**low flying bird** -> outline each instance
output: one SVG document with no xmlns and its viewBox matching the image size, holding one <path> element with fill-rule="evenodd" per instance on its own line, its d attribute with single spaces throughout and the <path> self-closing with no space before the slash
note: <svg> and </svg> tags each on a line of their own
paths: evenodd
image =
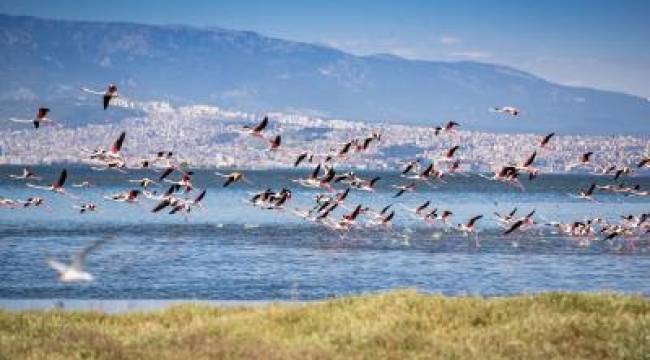
<svg viewBox="0 0 650 360">
<path fill-rule="evenodd" d="M 650 167 L 650 157 L 644 157 L 644 158 L 640 160 L 641 161 L 637 164 L 637 168 L 639 168 Z"/>
<path fill-rule="evenodd" d="M 67 178 L 67 170 L 63 169 L 61 172 L 57 181 L 49 186 L 41 186 L 28 183 L 26 185 L 33 188 L 51 191 L 57 193 L 62 194 L 66 194 L 64 189 L 64 185 Z"/>
<path fill-rule="evenodd" d="M 195 173 L 193 171 L 185 170 L 179 166 L 171 166 L 166 168 L 163 172 L 159 177 L 158 181 L 163 181 L 172 184 L 177 185 L 179 189 L 184 186 L 185 192 L 189 192 L 193 189 L 193 185 L 191 180 L 191 176 Z M 166 178 L 176 171 L 181 174 L 181 179 L 177 181 L 173 181 Z"/>
<path fill-rule="evenodd" d="M 364 180 L 357 178 L 350 183 L 351 186 L 359 190 L 374 192 L 374 187 L 377 182 L 377 181 L 381 180 L 381 177 L 375 177 L 369 180 Z"/>
<path fill-rule="evenodd" d="M 226 180 L 223 184 L 224 188 L 229 186 L 230 185 L 239 181 L 243 181 L 251 185 L 253 184 L 245 178 L 243 173 L 239 172 L 232 172 L 228 174 L 224 174 L 219 172 L 215 172 L 215 174 L 222 177 L 226 179 Z"/>
<path fill-rule="evenodd" d="M 74 256 L 69 265 L 52 259 L 48 260 L 47 263 L 50 267 L 58 273 L 58 280 L 65 283 L 76 282 L 83 282 L 92 281 L 94 278 L 92 274 L 85 270 L 85 262 L 88 255 L 97 249 L 109 239 L 107 238 L 103 238 L 90 244 L 84 248 Z"/>
<path fill-rule="evenodd" d="M 74 206 L 74 208 L 78 209 L 80 214 L 83 214 L 88 212 L 92 212 L 96 211 L 97 208 L 96 204 L 92 203 L 83 203 L 77 206 Z"/>
<path fill-rule="evenodd" d="M 269 149 L 270 151 L 274 151 L 278 149 L 280 147 L 281 143 L 281 137 L 280 135 L 276 135 L 274 138 L 269 141 L 270 145 L 269 144 Z"/>
<path fill-rule="evenodd" d="M 333 168 L 327 168 L 326 172 L 323 176 L 319 178 L 320 168 L 321 170 L 321 164 L 318 164 L 310 174 L 308 178 L 304 179 L 293 179 L 292 181 L 297 183 L 303 186 L 311 188 L 323 188 L 329 191 L 333 191 L 331 183 L 334 179 L 336 177 L 336 173 Z"/>
<path fill-rule="evenodd" d="M 621 176 L 625 176 L 629 175 L 632 171 L 629 167 L 625 166 L 620 169 L 617 169 L 615 173 L 614 172 L 614 176 L 613 180 L 618 180 Z"/>
<path fill-rule="evenodd" d="M 452 159 L 455 153 L 460 147 L 459 145 L 456 145 L 447 150 L 444 156 L 444 160 L 446 160 L 448 161 Z"/>
<path fill-rule="evenodd" d="M 430 205 L 430 201 L 427 201 L 425 202 L 417 207 L 416 207 L 414 211 L 416 215 L 422 215 L 422 211 L 423 211 Z"/>
<path fill-rule="evenodd" d="M 344 157 L 347 155 L 355 141 L 356 140 L 350 141 L 342 145 L 344 146 L 338 151 L 337 156 L 340 157 Z"/>
<path fill-rule="evenodd" d="M 168 214 L 172 215 L 179 212 L 183 212 L 189 214 L 192 208 L 197 207 L 202 207 L 202 201 L 205 197 L 207 190 L 203 189 L 193 200 L 187 200 L 181 201 L 173 207 Z"/>
<path fill-rule="evenodd" d="M 124 158 L 121 153 L 121 151 L 126 135 L 126 131 L 123 131 L 113 143 L 111 147 L 108 151 L 102 148 L 98 148 L 92 152 L 89 157 L 92 160 L 98 161 L 108 168 L 120 169 L 126 166 L 126 162 Z M 94 168 L 96 170 L 100 169 Z"/>
<path fill-rule="evenodd" d="M 83 181 L 79 183 L 73 183 L 72 186 L 78 188 L 82 188 L 89 187 L 91 186 L 90 182 L 86 181 Z"/>
<path fill-rule="evenodd" d="M 43 179 L 39 176 L 38 176 L 28 168 L 26 166 L 23 170 L 22 174 L 16 175 L 18 174 L 10 174 L 9 177 L 15 180 L 33 180 L 37 181 Z"/>
<path fill-rule="evenodd" d="M 263 138 L 263 132 L 266 128 L 268 125 L 269 120 L 267 116 L 265 116 L 260 123 L 259 123 L 252 127 L 248 125 L 244 126 L 243 128 L 248 131 L 248 134 L 252 136 Z"/>
<path fill-rule="evenodd" d="M 451 174 L 460 173 L 460 160 L 457 159 L 450 163 L 447 173 Z"/>
<path fill-rule="evenodd" d="M 429 181 L 431 177 L 434 172 L 434 164 L 430 163 L 424 170 L 414 175 L 406 176 L 406 178 L 422 181 Z"/>
<path fill-rule="evenodd" d="M 358 204 L 356 208 L 349 213 L 346 214 L 342 216 L 342 217 L 338 223 L 339 226 L 345 229 L 348 229 L 356 223 L 356 220 L 358 216 L 369 210 L 368 208 L 363 208 L 361 204 Z"/>
<path fill-rule="evenodd" d="M 515 187 L 522 191 L 526 190 L 518 179 L 519 174 L 518 170 L 516 166 L 503 166 L 497 169 L 492 177 L 485 176 L 481 174 L 478 175 L 489 180 L 501 182 Z"/>
<path fill-rule="evenodd" d="M 0 196 L 0 207 L 10 208 L 14 208 L 18 207 L 18 201 Z"/>
<path fill-rule="evenodd" d="M 23 207 L 37 207 L 45 204 L 45 199 L 44 199 L 40 197 L 28 197 L 23 203 Z"/>
<path fill-rule="evenodd" d="M 516 221 L 504 232 L 503 231 L 503 235 L 508 235 L 516 230 L 521 228 L 523 226 L 524 222 L 524 220 L 522 219 L 520 219 Z"/>
<path fill-rule="evenodd" d="M 412 182 L 404 185 L 392 185 L 392 187 L 398 190 L 393 197 L 396 198 L 402 196 L 405 192 L 409 192 L 415 190 L 416 186 L 416 182 Z"/>
<path fill-rule="evenodd" d="M 132 203 L 137 202 L 138 195 L 141 193 L 140 190 L 131 190 L 124 192 L 105 197 L 105 199 L 114 201 L 119 202 L 125 202 Z"/>
<path fill-rule="evenodd" d="M 595 172 L 596 173 L 600 175 L 606 175 L 611 174 L 617 170 L 617 166 L 615 165 L 605 165 L 597 167 L 597 168 Z"/>
<path fill-rule="evenodd" d="M 483 217 L 483 215 L 478 215 L 469 219 L 466 224 L 458 224 L 457 226 L 460 231 L 466 234 L 474 234 L 475 232 L 475 227 L 476 221 L 477 221 Z"/>
<path fill-rule="evenodd" d="M 460 123 L 454 121 L 450 121 L 446 123 L 443 129 L 446 132 L 453 132 L 455 131 L 457 127 L 461 126 Z"/>
<path fill-rule="evenodd" d="M 447 224 L 449 217 L 453 215 L 453 212 L 448 210 L 445 210 L 436 218 L 441 221 L 445 224 Z"/>
<path fill-rule="evenodd" d="M 376 220 L 371 221 L 370 224 L 376 226 L 382 226 L 389 227 L 392 225 L 391 221 L 392 221 L 395 215 L 395 211 L 394 210 L 387 214 L 383 213 L 378 215 Z"/>
<path fill-rule="evenodd" d="M 584 199 L 596 202 L 592 197 L 593 194 L 596 187 L 596 183 L 592 183 L 587 189 L 581 189 L 578 194 L 578 198 L 583 199 Z"/>
<path fill-rule="evenodd" d="M 128 182 L 140 184 L 139 185 L 139 186 L 145 189 L 154 184 L 156 184 L 156 182 L 149 178 L 145 177 L 140 179 L 133 179 Z"/>
<path fill-rule="evenodd" d="M 579 162 L 569 165 L 569 169 L 572 169 L 578 167 L 590 165 L 591 161 L 591 158 L 593 154 L 592 150 L 579 156 L 578 161 Z"/>
<path fill-rule="evenodd" d="M 551 139 L 555 134 L 556 133 L 552 132 L 542 138 L 540 142 L 540 147 L 543 148 L 547 146 Z"/>
<path fill-rule="evenodd" d="M 518 109 L 512 106 L 505 106 L 503 107 L 494 107 L 490 109 L 490 111 L 498 113 L 502 113 L 513 116 L 518 116 L 522 112 Z"/>
<path fill-rule="evenodd" d="M 591 152 L 587 152 L 581 155 L 579 162 L 584 165 L 585 165 L 589 163 L 592 155 L 593 155 L 593 152 L 589 151 Z"/>
<path fill-rule="evenodd" d="M 301 165 L 299 164 L 306 160 L 307 161 L 310 163 L 314 160 L 313 159 L 314 154 L 309 152 L 306 152 L 306 151 L 299 154 L 295 162 L 294 163 L 294 167 Z"/>
<path fill-rule="evenodd" d="M 335 177 L 334 180 L 335 183 L 340 183 L 351 184 L 355 182 L 356 181 L 361 181 L 361 180 L 354 172 L 350 171 L 349 172 L 343 173 Z"/>
<path fill-rule="evenodd" d="M 170 187 L 162 196 L 158 198 L 159 200 L 158 204 L 151 210 L 152 213 L 156 213 L 169 206 L 173 208 L 182 203 L 183 200 L 175 196 L 173 194 L 181 188 L 177 185 L 171 185 Z"/>
<path fill-rule="evenodd" d="M 529 175 L 529 180 L 533 180 L 539 173 L 539 169 L 536 168 L 532 166 L 533 162 L 534 162 L 537 155 L 537 151 L 535 151 L 525 159 L 521 164 L 517 166 L 517 169 L 523 171 L 527 172 Z"/>
<path fill-rule="evenodd" d="M 523 230 L 525 226 L 534 224 L 533 216 L 536 212 L 537 211 L 533 210 L 525 216 L 523 218 L 517 219 L 513 222 L 511 222 L 509 228 L 504 231 L 503 235 L 508 235 L 517 230 Z"/>
<path fill-rule="evenodd" d="M 401 175 L 406 175 L 412 172 L 414 172 L 416 171 L 420 161 L 419 159 L 415 159 L 406 164 L 405 168 L 401 171 Z"/>
<path fill-rule="evenodd" d="M 505 215 L 502 215 L 497 212 L 494 212 L 495 216 L 497 217 L 497 221 L 502 222 L 500 223 L 508 224 L 514 219 L 514 215 L 515 215 L 518 209 L 516 206 L 511 212 Z"/>
</svg>

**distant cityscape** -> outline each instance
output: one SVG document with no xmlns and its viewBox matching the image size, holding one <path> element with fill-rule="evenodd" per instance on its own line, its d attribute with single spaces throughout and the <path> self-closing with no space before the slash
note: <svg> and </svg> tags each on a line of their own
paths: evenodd
<svg viewBox="0 0 650 360">
<path fill-rule="evenodd" d="M 551 141 L 549 149 L 540 150 L 538 145 L 543 134 L 502 134 L 464 131 L 461 126 L 458 132 L 435 135 L 436 122 L 427 127 L 383 124 L 319 118 L 295 114 L 279 113 L 260 114 L 224 110 L 213 106 L 196 105 L 176 108 L 164 102 L 149 102 L 128 105 L 143 111 L 144 116 L 126 118 L 119 122 L 70 128 L 47 126 L 37 130 L 26 125 L 24 130 L 0 130 L 0 164 L 24 164 L 79 163 L 88 161 L 88 151 L 99 147 L 108 148 L 121 131 L 127 131 L 123 152 L 131 166 L 138 167 L 140 160 L 150 158 L 158 151 L 172 151 L 179 160 L 188 162 L 193 167 L 216 168 L 260 169 L 293 167 L 293 163 L 298 154 L 307 151 L 315 153 L 313 164 L 305 163 L 301 165 L 311 167 L 328 153 L 335 153 L 346 141 L 369 136 L 376 131 L 381 133 L 381 142 L 375 142 L 362 154 L 353 153 L 345 160 L 345 166 L 360 169 L 398 169 L 412 159 L 419 158 L 427 162 L 440 159 L 451 146 L 460 145 L 455 157 L 461 160 L 461 167 L 464 171 L 479 172 L 490 171 L 500 165 L 520 163 L 534 151 L 539 151 L 534 165 L 544 172 L 560 173 L 570 171 L 582 153 L 592 150 L 594 163 L 603 165 L 632 166 L 650 153 L 649 135 L 629 136 L 585 136 L 557 134 Z M 265 115 L 270 116 L 269 135 L 282 135 L 282 145 L 278 151 L 267 152 L 268 143 L 242 133 L 242 125 L 253 125 Z M 503 121 L 526 121 L 516 118 L 504 118 Z"/>
</svg>

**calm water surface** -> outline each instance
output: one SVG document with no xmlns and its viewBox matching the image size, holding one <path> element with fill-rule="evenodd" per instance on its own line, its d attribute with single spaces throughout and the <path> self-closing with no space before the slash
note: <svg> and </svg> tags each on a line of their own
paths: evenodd
<svg viewBox="0 0 650 360">
<path fill-rule="evenodd" d="M 551 228 L 542 226 L 523 235 L 502 237 L 492 215 L 493 211 L 506 212 L 517 206 L 522 214 L 537 209 L 537 222 L 575 220 L 599 216 L 615 222 L 621 214 L 650 212 L 650 198 L 635 198 L 603 193 L 596 194 L 600 204 L 581 201 L 567 195 L 593 182 L 608 183 L 609 178 L 582 176 L 543 176 L 531 183 L 524 180 L 525 192 L 474 176 L 450 179 L 448 183 L 425 187 L 399 198 L 393 229 L 358 228 L 344 235 L 303 221 L 289 212 L 291 208 L 305 208 L 311 204 L 315 191 L 299 188 L 288 180 L 307 174 L 308 170 L 250 172 L 251 185 L 238 184 L 223 190 L 221 180 L 207 170 L 195 174 L 195 186 L 208 189 L 204 207 L 187 218 L 149 212 L 156 202 L 144 199 L 139 204 L 109 203 L 101 197 L 133 187 L 126 180 L 157 174 L 133 171 L 126 175 L 115 172 L 98 172 L 70 165 L 68 184 L 88 180 L 94 186 L 82 189 L 70 187 L 69 191 L 100 206 L 96 213 L 81 215 L 71 207 L 76 203 L 69 198 L 25 187 L 23 182 L 8 179 L 8 174 L 21 172 L 19 167 L 1 166 L 0 171 L 0 196 L 19 200 L 36 194 L 47 198 L 48 208 L 0 209 L 0 299 L 142 299 L 309 300 L 331 296 L 398 288 L 415 288 L 423 291 L 453 295 L 471 294 L 502 295 L 558 290 L 585 291 L 615 291 L 650 295 L 650 247 L 648 237 L 634 241 L 594 242 L 588 245 L 554 233 Z M 86 284 L 60 284 L 45 263 L 46 258 L 66 259 L 85 245 L 105 235 L 113 235 L 114 239 L 89 256 L 86 268 L 96 276 L 96 281 Z M 479 243 L 439 226 L 429 226 L 411 216 L 406 208 L 412 208 L 429 199 L 433 206 L 454 211 L 452 223 L 464 222 L 470 216 L 481 214 Z M 376 209 L 395 201 L 390 185 L 403 182 L 395 173 L 366 173 L 362 177 L 382 176 L 376 193 L 353 191 L 348 200 L 349 207 L 360 203 Z M 249 192 L 288 186 L 293 190 L 293 198 L 286 211 L 278 212 L 251 207 L 245 200 Z M 62 166 L 34 168 L 44 177 L 44 183 L 52 183 Z M 650 178 L 634 177 L 625 180 L 649 188 Z"/>
</svg>

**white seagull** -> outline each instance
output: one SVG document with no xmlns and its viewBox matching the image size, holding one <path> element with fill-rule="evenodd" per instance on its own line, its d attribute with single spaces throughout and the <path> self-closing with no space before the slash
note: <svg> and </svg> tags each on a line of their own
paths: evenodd
<svg viewBox="0 0 650 360">
<path fill-rule="evenodd" d="M 96 249 L 101 245 L 108 240 L 108 238 L 104 238 L 90 244 L 84 248 L 72 258 L 71 264 L 67 264 L 51 259 L 47 260 L 47 264 L 58 273 L 58 280 L 65 283 L 74 282 L 84 282 L 91 281 L 94 279 L 93 275 L 88 272 L 84 269 L 86 258 L 90 252 Z"/>
</svg>

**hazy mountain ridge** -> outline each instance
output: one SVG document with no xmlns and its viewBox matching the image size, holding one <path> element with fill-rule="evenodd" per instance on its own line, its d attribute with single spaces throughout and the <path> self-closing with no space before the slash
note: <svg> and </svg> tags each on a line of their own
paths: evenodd
<svg viewBox="0 0 650 360">
<path fill-rule="evenodd" d="M 180 104 L 204 103 L 249 111 L 296 111 L 330 117 L 419 125 L 431 125 L 451 118 L 460 121 L 469 129 L 488 131 L 529 132 L 557 131 L 563 133 L 649 133 L 650 102 L 642 98 L 618 93 L 557 85 L 530 74 L 504 66 L 471 62 L 436 62 L 404 59 L 390 55 L 356 56 L 326 47 L 265 37 L 253 32 L 228 30 L 217 28 L 202 29 L 176 25 L 157 26 L 122 23 L 96 23 L 54 20 L 0 15 L 0 50 L 5 56 L 0 72 L 0 116 L 30 116 L 35 105 L 46 104 L 53 108 L 53 117 L 60 117 L 73 124 L 104 121 L 124 116 L 122 111 L 101 112 L 98 99 L 79 93 L 78 86 L 87 86 L 102 90 L 108 82 L 116 82 L 123 94 L 141 100 L 167 100 Z M 514 119 L 487 112 L 488 107 L 513 104 L 526 112 L 521 119 Z"/>
</svg>

